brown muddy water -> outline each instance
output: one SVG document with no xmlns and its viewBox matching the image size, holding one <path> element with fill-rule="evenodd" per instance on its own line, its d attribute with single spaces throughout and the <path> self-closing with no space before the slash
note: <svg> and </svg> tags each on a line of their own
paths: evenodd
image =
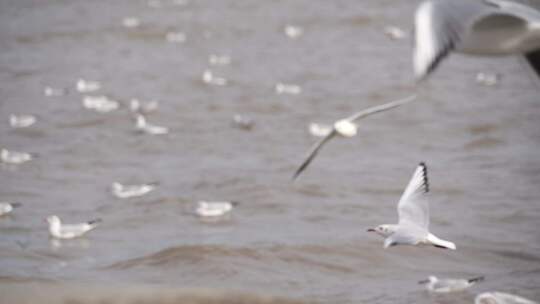
<svg viewBox="0 0 540 304">
<path fill-rule="evenodd" d="M 410 31 L 404 40 L 391 40 L 383 33 L 387 24 L 410 30 L 416 1 L 322 1 L 174 0 L 140 1 L 12 1 L 0 1 L 0 147 L 39 155 L 30 163 L 0 166 L 0 201 L 20 201 L 24 206 L 0 220 L 0 303 L 49 302 L 95 303 L 136 302 L 142 289 L 156 301 L 187 303 L 197 294 L 196 303 L 288 303 L 284 298 L 307 302 L 332 303 L 471 303 L 476 293 L 497 289 L 540 301 L 540 85 L 517 57 L 481 58 L 452 55 L 419 91 L 419 101 L 361 122 L 358 137 L 333 140 L 295 184 L 289 179 L 314 139 L 306 131 L 309 121 L 330 122 L 364 108 L 415 93 L 412 77 Z M 383 250 L 381 239 L 364 231 L 367 227 L 396 221 L 396 204 L 418 161 L 427 161 L 431 183 L 431 230 L 440 237 L 457 243 L 457 252 L 404 246 Z M 102 217 L 103 225 L 83 238 L 69 241 L 50 241 L 43 218 L 54 213 L 69 223 Z M 467 292 L 435 297 L 426 293 L 416 282 L 432 274 L 444 277 L 486 276 L 486 280 Z M 149 122 L 170 127 L 170 134 L 159 136 L 136 134 L 128 105 L 131 98 L 160 100 L 160 108 L 148 116 Z M 217 221 L 202 221 L 192 214 L 197 200 L 234 200 L 241 203 L 230 215 Z M 108 189 L 112 182 L 160 182 L 157 189 L 144 197 L 122 200 L 114 198 Z M 83 95 L 104 95 L 121 102 L 119 110 L 98 114 L 82 107 Z M 8 119 L 11 114 L 36 114 L 38 123 L 25 129 L 10 129 Z M 101 81 L 101 90 L 81 95 L 74 87 L 78 78 Z M 250 130 L 236 129 L 230 124 L 235 113 L 251 117 L 257 124 Z M 478 72 L 498 73 L 498 84 L 488 87 L 474 81 Z M 224 86 L 206 84 L 200 79 L 206 68 L 229 82 Z M 301 94 L 276 94 L 276 83 L 300 85 Z M 231 56 L 230 65 L 211 66 L 207 60 L 211 54 Z M 304 34 L 294 39 L 283 33 L 287 25 L 301 26 Z M 45 86 L 66 89 L 62 96 L 44 97 Z M 182 32 L 186 41 L 167 42 L 167 32 Z M 137 17 L 141 25 L 129 29 L 122 24 L 126 17 Z"/>
</svg>

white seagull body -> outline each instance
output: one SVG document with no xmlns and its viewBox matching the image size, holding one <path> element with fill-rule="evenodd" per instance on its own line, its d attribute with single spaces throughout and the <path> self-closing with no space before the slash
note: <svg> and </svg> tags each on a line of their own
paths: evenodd
<svg viewBox="0 0 540 304">
<path fill-rule="evenodd" d="M 115 197 L 123 199 L 142 196 L 152 191 L 157 187 L 157 183 L 153 183 L 137 185 L 124 185 L 118 182 L 114 182 L 111 187 L 112 192 Z"/>
<path fill-rule="evenodd" d="M 16 203 L 0 202 L 0 216 L 2 216 L 12 212 L 14 209 L 19 207 L 23 204 L 19 203 Z"/>
<path fill-rule="evenodd" d="M 76 83 L 76 88 L 78 92 L 83 93 L 88 93 L 96 91 L 100 89 L 101 88 L 101 84 L 99 82 L 95 81 L 91 81 L 82 79 L 78 79 Z"/>
<path fill-rule="evenodd" d="M 0 153 L 0 160 L 5 163 L 8 164 L 21 164 L 29 161 L 33 159 L 33 158 L 32 154 L 24 152 L 12 151 L 10 151 L 6 149 L 2 149 Z"/>
<path fill-rule="evenodd" d="M 136 114 L 136 127 L 135 125 L 136 130 L 140 131 L 147 134 L 154 135 L 161 135 L 166 134 L 170 131 L 169 130 L 168 128 L 163 126 L 153 125 L 147 122 L 146 118 L 141 114 L 137 113 L 139 114 Z"/>
<path fill-rule="evenodd" d="M 385 224 L 367 230 L 385 237 L 384 248 L 397 245 L 429 245 L 441 248 L 455 250 L 456 247 L 454 243 L 440 239 L 429 232 L 429 203 L 427 197 L 429 190 L 429 184 L 427 174 L 427 168 L 424 163 L 420 163 L 417 167 L 408 185 L 398 203 L 398 210 L 399 220 L 398 224 L 391 225 Z"/>
<path fill-rule="evenodd" d="M 236 202 L 220 201 L 212 201 L 214 202 L 206 201 L 199 201 L 195 210 L 196 214 L 202 217 L 214 217 L 221 216 L 231 211 L 237 204 Z"/>
<path fill-rule="evenodd" d="M 524 54 L 540 76 L 540 11 L 528 6 L 515 2 L 503 0 L 426 0 L 418 6 L 415 16 L 415 46 L 413 54 L 414 71 L 417 79 L 421 80 L 431 73 L 444 58 L 452 51 L 476 55 L 497 55 Z"/>
<path fill-rule="evenodd" d="M 426 284 L 426 288 L 429 292 L 436 293 L 447 293 L 461 291 L 465 290 L 473 285 L 477 282 L 482 281 L 485 277 L 477 277 L 469 279 L 439 279 L 434 276 L 429 276 L 427 280 L 420 281 L 419 284 Z"/>
<path fill-rule="evenodd" d="M 486 292 L 480 294 L 476 296 L 474 304 L 538 304 L 537 302 L 530 300 L 524 298 L 519 296 L 506 293 L 498 292 Z"/>
<path fill-rule="evenodd" d="M 416 99 L 416 95 L 412 95 L 405 98 L 369 108 L 356 113 L 347 118 L 336 121 L 329 132 L 317 142 L 312 147 L 308 152 L 304 160 L 294 173 L 293 180 L 295 180 L 307 167 L 325 144 L 330 140 L 337 135 L 344 137 L 354 137 L 357 133 L 357 126 L 355 121 L 369 116 L 373 114 L 389 110 L 411 102 Z"/>
<path fill-rule="evenodd" d="M 153 100 L 145 102 L 143 102 L 137 99 L 131 99 L 130 102 L 130 110 L 135 113 L 140 113 L 147 114 L 153 112 L 157 110 L 159 106 L 159 102 L 157 100 Z"/>
<path fill-rule="evenodd" d="M 31 115 L 17 115 L 11 114 L 9 117 L 9 122 L 11 127 L 14 128 L 25 128 L 35 124 L 36 120 L 37 120 L 35 116 Z"/>
<path fill-rule="evenodd" d="M 89 221 L 84 223 L 67 225 L 62 223 L 58 216 L 53 215 L 46 218 L 49 225 L 49 232 L 52 237 L 59 239 L 70 239 L 82 236 L 86 233 L 96 228 L 101 221 L 101 219 L 97 219 Z"/>
</svg>

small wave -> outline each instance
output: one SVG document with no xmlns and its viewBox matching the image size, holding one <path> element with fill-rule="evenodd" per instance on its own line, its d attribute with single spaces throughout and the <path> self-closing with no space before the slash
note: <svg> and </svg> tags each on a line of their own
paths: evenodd
<svg viewBox="0 0 540 304">
<path fill-rule="evenodd" d="M 105 267 L 106 269 L 123 270 L 141 266 L 162 267 L 167 267 L 180 263 L 185 263 L 196 264 L 203 263 L 207 264 L 217 260 L 241 260 L 243 264 L 249 261 L 264 262 L 263 264 L 284 263 L 291 267 L 295 266 L 315 268 L 324 271 L 338 273 L 354 273 L 355 269 L 345 266 L 341 263 L 335 261 L 331 256 L 355 256 L 359 252 L 341 248 L 337 249 L 332 246 L 306 245 L 295 246 L 279 245 L 258 248 L 236 247 L 230 247 L 215 245 L 185 245 L 176 247 L 169 248 L 144 256 L 117 262 Z"/>
<path fill-rule="evenodd" d="M 0 284 L 0 292 L 5 303 L 76 303 L 80 304 L 91 303 L 121 303 L 125 304 L 134 303 L 142 304 L 146 303 L 161 304 L 187 303 L 192 304 L 225 304 L 240 303 L 263 304 L 299 304 L 308 302 L 280 297 L 241 292 L 205 289 L 178 289 L 149 286 L 89 286 L 85 284 L 38 283 L 30 285 L 22 283 L 16 283 Z"/>
</svg>

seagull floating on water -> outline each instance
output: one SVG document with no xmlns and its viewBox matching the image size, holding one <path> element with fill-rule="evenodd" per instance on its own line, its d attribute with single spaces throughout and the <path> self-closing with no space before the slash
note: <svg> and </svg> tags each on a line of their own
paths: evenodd
<svg viewBox="0 0 540 304">
<path fill-rule="evenodd" d="M 210 65 L 217 66 L 222 66 L 229 65 L 231 62 L 231 57 L 227 55 L 223 55 L 211 54 L 208 59 Z"/>
<path fill-rule="evenodd" d="M 405 98 L 380 105 L 369 108 L 356 113 L 347 118 L 336 121 L 333 126 L 330 132 L 313 145 L 311 149 L 308 151 L 307 156 L 295 172 L 293 176 L 294 181 L 307 167 L 325 144 L 330 140 L 337 135 L 344 137 L 354 137 L 357 133 L 357 126 L 355 121 L 373 114 L 389 110 L 408 103 L 416 99 L 416 95 L 412 95 Z"/>
<path fill-rule="evenodd" d="M 276 93 L 281 95 L 282 94 L 298 95 L 299 94 L 302 92 L 302 88 L 299 85 L 291 84 L 280 83 L 282 82 L 276 84 L 275 89 Z"/>
<path fill-rule="evenodd" d="M 332 125 L 321 124 L 312 122 L 308 126 L 309 133 L 313 136 L 318 137 L 323 137 L 327 136 L 331 133 L 333 129 Z"/>
<path fill-rule="evenodd" d="M 232 122 L 235 127 L 245 130 L 251 130 L 255 125 L 255 121 L 251 118 L 247 116 L 239 114 L 235 114 L 233 117 L 233 121 Z"/>
<path fill-rule="evenodd" d="M 147 134 L 154 135 L 161 135 L 166 134 L 170 131 L 169 130 L 168 128 L 163 126 L 153 125 L 147 122 L 146 117 L 141 114 L 136 114 L 135 119 L 136 117 L 136 127 L 135 125 L 136 130 L 140 131 Z"/>
<path fill-rule="evenodd" d="M 474 304 L 538 304 L 537 302 L 530 300 L 524 298 L 516 295 L 500 292 L 485 292 L 476 296 Z"/>
<path fill-rule="evenodd" d="M 386 36 L 393 40 L 398 40 L 402 39 L 406 37 L 406 33 L 400 28 L 396 26 L 386 26 L 383 31 Z"/>
<path fill-rule="evenodd" d="M 371 228 L 366 231 L 374 232 L 385 237 L 384 248 L 397 245 L 430 245 L 441 248 L 455 250 L 456 247 L 454 243 L 440 239 L 429 232 L 429 204 L 427 196 L 429 189 L 429 185 L 427 173 L 427 168 L 424 163 L 420 163 L 417 167 L 408 185 L 398 203 L 398 207 L 399 223 L 394 225 L 388 224 L 380 225 L 375 228 Z"/>
<path fill-rule="evenodd" d="M 484 280 L 484 277 L 482 276 L 469 279 L 439 279 L 434 276 L 429 276 L 428 279 L 417 282 L 420 284 L 426 284 L 426 288 L 429 292 L 438 293 L 448 293 L 453 292 L 462 291 L 470 287 L 476 283 Z"/>
<path fill-rule="evenodd" d="M 9 117 L 9 123 L 12 128 L 26 128 L 31 126 L 36 123 L 37 120 L 35 116 L 31 115 L 17 115 L 11 114 Z"/>
<path fill-rule="evenodd" d="M 202 81 L 207 84 L 219 86 L 223 86 L 227 85 L 227 81 L 228 82 L 226 78 L 215 76 L 213 72 L 209 69 L 206 69 L 203 73 L 202 77 Z"/>
<path fill-rule="evenodd" d="M 12 212 L 14 209 L 19 207 L 23 205 L 20 203 L 16 203 L 0 202 L 0 216 L 2 216 Z"/>
<path fill-rule="evenodd" d="M 49 225 L 49 232 L 52 237 L 59 239 L 70 239 L 82 236 L 86 233 L 96 228 L 102 220 L 98 219 L 92 220 L 84 223 L 76 224 L 62 224 L 60 219 L 57 215 L 52 215 L 46 218 Z"/>
<path fill-rule="evenodd" d="M 0 159 L 3 163 L 10 164 L 21 164 L 29 161 L 33 159 L 33 155 L 29 153 L 23 152 L 14 151 L 10 151 L 6 149 L 2 149 L 0 153 Z"/>
<path fill-rule="evenodd" d="M 123 199 L 142 196 L 156 189 L 158 183 L 152 183 L 136 185 L 125 185 L 118 182 L 114 182 L 111 186 L 111 191 L 115 197 Z"/>
<path fill-rule="evenodd" d="M 195 210 L 196 214 L 202 217 L 214 217 L 221 216 L 231 211 L 234 207 L 238 205 L 238 202 L 218 201 L 199 201 Z"/>
<path fill-rule="evenodd" d="M 44 89 L 44 95 L 47 97 L 56 97 L 64 95 L 67 93 L 67 90 L 65 89 L 54 88 L 50 86 L 46 86 Z"/>
<path fill-rule="evenodd" d="M 515 2 L 502 0 L 485 0 L 481 1 L 461 0 L 430 0 L 422 2 L 418 7 L 415 16 L 415 46 L 413 54 L 414 71 L 416 78 L 420 80 L 425 78 L 436 68 L 439 63 L 453 51 L 476 55 L 499 55 L 524 54 L 529 62 L 540 76 L 540 11 L 526 5 Z"/>
<path fill-rule="evenodd" d="M 104 113 L 110 112 L 118 109 L 120 105 L 118 101 L 113 100 L 105 96 L 85 96 L 83 99 L 83 105 L 85 108 L 93 110 L 97 112 Z"/>
<path fill-rule="evenodd" d="M 293 25 L 286 25 L 284 28 L 284 32 L 286 36 L 292 39 L 296 39 L 303 35 L 304 31 L 302 27 L 297 26 Z"/>
<path fill-rule="evenodd" d="M 130 102 L 130 110 L 135 113 L 136 112 L 143 114 L 147 114 L 153 112 L 157 110 L 159 106 L 159 102 L 157 100 L 153 100 L 145 102 L 141 101 L 137 99 L 131 99 Z"/>
<path fill-rule="evenodd" d="M 78 79 L 76 83 L 76 88 L 78 92 L 83 93 L 88 93 L 96 91 L 100 89 L 101 88 L 101 84 L 99 82 L 95 81 L 86 80 L 82 79 Z"/>
</svg>

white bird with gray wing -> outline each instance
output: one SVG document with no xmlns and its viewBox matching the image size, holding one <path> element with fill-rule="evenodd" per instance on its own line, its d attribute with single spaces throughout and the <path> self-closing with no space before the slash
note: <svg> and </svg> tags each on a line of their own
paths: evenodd
<svg viewBox="0 0 540 304">
<path fill-rule="evenodd" d="M 354 137 L 357 133 L 357 126 L 355 121 L 369 116 L 373 114 L 389 110 L 406 104 L 415 100 L 417 96 L 416 95 L 412 95 L 405 98 L 397 100 L 363 110 L 354 114 L 349 117 L 336 121 L 327 134 L 314 144 L 307 154 L 304 160 L 294 173 L 292 180 L 295 180 L 307 167 L 312 161 L 324 145 L 330 140 L 337 135 L 344 137 Z"/>
<path fill-rule="evenodd" d="M 52 215 L 46 218 L 49 225 L 49 232 L 52 237 L 59 239 L 70 239 L 80 237 L 92 230 L 96 228 L 101 221 L 101 219 L 97 219 L 89 221 L 84 223 L 76 224 L 62 224 L 60 219 L 57 215 Z"/>
<path fill-rule="evenodd" d="M 428 0 L 421 3 L 416 10 L 415 19 L 415 45 L 413 53 L 414 72 L 417 79 L 424 79 L 436 68 L 439 63 L 453 51 L 468 54 L 490 56 L 517 54 L 524 54 L 531 65 L 540 76 L 540 11 L 529 6 L 515 2 L 503 0 Z"/>
<path fill-rule="evenodd" d="M 471 278 L 472 279 L 440 279 L 435 276 L 429 276 L 428 279 L 417 282 L 420 284 L 426 284 L 427 291 L 434 293 L 446 293 L 462 291 L 483 280 L 485 280 L 483 276 Z"/>
<path fill-rule="evenodd" d="M 455 250 L 456 247 L 454 243 L 440 239 L 429 232 L 429 203 L 427 197 L 429 190 L 429 185 L 427 173 L 427 168 L 424 163 L 420 163 L 417 167 L 408 185 L 398 203 L 398 211 L 399 219 L 398 224 L 388 224 L 380 225 L 375 228 L 371 228 L 366 231 L 378 233 L 377 234 L 385 237 L 384 248 L 397 245 L 429 245 L 441 248 Z"/>
</svg>

